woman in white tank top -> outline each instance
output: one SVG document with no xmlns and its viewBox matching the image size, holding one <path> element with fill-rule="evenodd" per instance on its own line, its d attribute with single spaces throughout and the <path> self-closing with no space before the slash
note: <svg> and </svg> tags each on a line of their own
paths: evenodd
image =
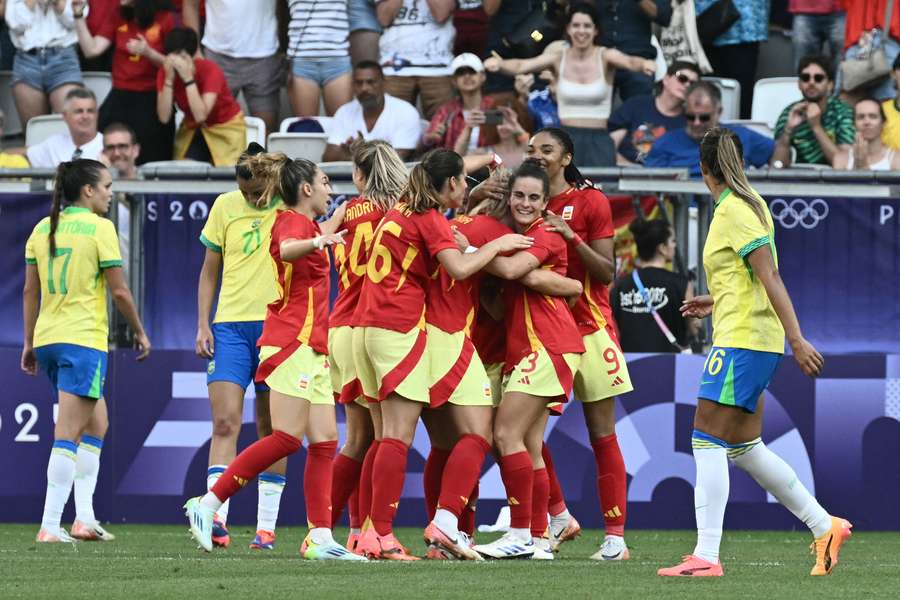
<svg viewBox="0 0 900 600">
<path fill-rule="evenodd" d="M 867 98 L 858 101 L 854 107 L 854 123 L 857 131 L 854 145 L 846 150 L 840 152 L 835 158 L 834 169 L 859 170 L 876 170 L 881 171 L 900 170 L 900 154 L 894 150 L 885 146 L 882 141 L 882 133 L 886 120 L 882 105 L 874 99 Z"/>
<path fill-rule="evenodd" d="M 616 68 L 642 72 L 648 75 L 655 74 L 656 64 L 653 60 L 624 54 L 618 50 L 597 45 L 600 34 L 600 22 L 592 6 L 585 4 L 575 4 L 569 10 L 566 28 L 567 47 L 563 44 L 552 44 L 539 56 L 528 59 L 501 59 L 496 55 L 483 62 L 487 71 L 511 74 L 538 72 L 552 67 L 558 75 L 556 95 L 560 122 L 573 139 L 576 151 L 583 166 L 615 166 L 615 147 L 606 129 L 611 110 L 613 91 L 612 84 Z"/>
</svg>

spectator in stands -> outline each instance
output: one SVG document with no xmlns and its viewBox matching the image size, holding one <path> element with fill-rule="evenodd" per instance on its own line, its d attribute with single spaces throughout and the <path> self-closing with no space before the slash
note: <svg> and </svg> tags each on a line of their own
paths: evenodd
<svg viewBox="0 0 900 600">
<path fill-rule="evenodd" d="M 559 74 L 556 90 L 559 117 L 563 127 L 572 138 L 580 166 L 614 166 L 616 161 L 615 146 L 607 131 L 607 121 L 610 115 L 613 96 L 612 83 L 616 69 L 626 69 L 652 75 L 657 68 L 654 60 L 624 54 L 616 49 L 599 46 L 600 24 L 593 6 L 582 2 L 570 7 L 567 19 L 566 32 L 570 47 L 559 46 L 532 59 L 500 59 L 495 55 L 485 60 L 485 68 L 491 72 L 501 71 L 511 74 L 538 72 L 551 67 Z"/>
<path fill-rule="evenodd" d="M 885 145 L 882 140 L 882 134 L 886 120 L 884 111 L 881 105 L 876 99 L 867 98 L 857 102 L 854 107 L 854 122 L 856 130 L 855 142 L 851 148 L 839 151 L 834 163 L 834 169 L 861 170 L 900 170 L 900 152 Z"/>
<path fill-rule="evenodd" d="M 97 35 L 99 31 L 105 27 L 108 20 L 114 20 L 122 5 L 121 0 L 88 0 L 89 10 L 85 12 L 85 21 L 88 31 L 93 35 Z M 110 46 L 104 53 L 95 57 L 89 58 L 81 51 L 80 62 L 83 72 L 93 71 L 106 73 L 111 72 L 112 64 L 113 46 Z"/>
<path fill-rule="evenodd" d="M 75 20 L 85 17 L 83 12 L 73 12 L 71 0 L 6 0 L 5 18 L 16 53 L 13 61 L 12 84 L 13 97 L 23 128 L 32 117 L 52 112 L 61 112 L 68 92 L 83 82 L 75 46 L 78 40 L 75 30 Z"/>
<path fill-rule="evenodd" d="M 136 162 L 141 151 L 141 147 L 132 128 L 123 123 L 114 122 L 108 125 L 103 131 L 103 153 L 101 161 L 116 170 L 116 178 L 121 179 L 138 179 L 139 175 Z"/>
<path fill-rule="evenodd" d="M 821 55 L 812 55 L 801 59 L 798 70 L 799 77 L 798 84 L 804 99 L 786 106 L 777 120 L 774 133 L 776 141 L 773 163 L 774 167 L 791 166 L 791 146 L 797 151 L 796 162 L 800 163 L 833 165 L 838 152 L 842 150 L 848 151 L 854 142 L 855 134 L 852 109 L 832 94 L 833 86 L 830 61 Z"/>
<path fill-rule="evenodd" d="M 733 26 L 713 40 L 711 44 L 704 43 L 704 50 L 713 68 L 714 74 L 719 77 L 736 79 L 740 84 L 741 88 L 740 118 L 750 119 L 754 86 L 756 75 L 760 42 L 767 41 L 768 34 L 770 1 L 757 0 L 733 0 L 735 6 L 740 14 L 740 18 Z M 720 0 L 695 0 L 696 14 L 700 15 Z"/>
<path fill-rule="evenodd" d="M 82 53 L 88 58 L 100 56 L 112 46 L 112 89 L 99 109 L 99 126 L 101 130 L 113 122 L 127 123 L 142 142 L 139 163 L 171 159 L 175 125 L 171 122 L 163 125 L 154 117 L 157 99 L 156 79 L 158 70 L 165 60 L 162 50 L 164 37 L 175 27 L 175 19 L 167 0 L 123 0 L 120 9 L 110 15 L 93 36 L 82 18 L 75 23 Z M 87 4 L 86 0 L 72 0 L 73 11 L 81 12 Z"/>
<path fill-rule="evenodd" d="M 794 68 L 797 68 L 802 57 L 820 54 L 828 56 L 835 63 L 840 57 L 844 47 L 845 15 L 840 0 L 789 0 L 788 11 L 793 14 L 792 38 L 794 62 Z M 822 49 L 827 46 L 827 52 Z"/>
<path fill-rule="evenodd" d="M 453 15 L 453 22 L 456 33 L 453 51 L 455 55 L 470 53 L 480 56 L 484 55 L 487 42 L 489 26 L 492 16 L 496 14 L 503 0 L 457 0 L 457 5 Z"/>
<path fill-rule="evenodd" d="M 548 69 L 539 74 L 536 79 L 534 74 L 529 73 L 516 75 L 514 86 L 518 101 L 527 107 L 528 114 L 533 122 L 533 130 L 549 127 L 561 127 L 558 114 L 558 106 L 555 99 L 556 78 L 552 71 Z"/>
<path fill-rule="evenodd" d="M 884 30 L 886 8 L 888 0 L 843 0 L 843 4 L 846 9 L 845 52 L 845 59 L 855 58 L 859 55 L 865 34 L 876 28 Z M 884 40 L 884 49 L 888 63 L 892 63 L 900 52 L 900 1 L 894 0 L 888 33 Z M 867 91 L 873 97 L 880 100 L 884 100 L 895 96 L 896 92 L 892 81 L 888 78 L 877 83 Z M 843 91 L 840 71 L 838 71 L 837 90 Z"/>
<path fill-rule="evenodd" d="M 349 47 L 352 64 L 355 65 L 362 61 L 379 61 L 379 41 L 383 30 L 378 19 L 375 7 L 375 0 L 347 0 L 349 35 Z"/>
<path fill-rule="evenodd" d="M 4 152 L 0 149 L 0 168 L 8 169 L 17 168 L 29 168 L 29 163 L 26 157 L 22 154 L 10 152 Z M 1 109 L 0 111 L 0 140 L 3 140 L 5 121 L 5 115 Z"/>
<path fill-rule="evenodd" d="M 408 158 L 419 143 L 422 129 L 419 113 L 411 104 L 385 93 L 385 78 L 381 67 L 376 61 L 362 61 L 353 68 L 353 79 L 354 99 L 337 110 L 330 125 L 330 133 L 323 160 L 328 161 L 351 160 L 350 146 L 358 137 L 365 140 L 380 139 L 389 142 L 403 159 Z"/>
<path fill-rule="evenodd" d="M 886 116 L 886 121 L 882 137 L 882 141 L 891 148 L 900 150 L 900 53 L 893 61 L 891 76 L 896 88 L 895 97 L 884 100 L 882 106 L 884 112 Z"/>
<path fill-rule="evenodd" d="M 665 134 L 667 130 L 685 127 L 684 108 L 686 90 L 701 77 L 700 68 L 693 62 L 675 61 L 668 67 L 666 75 L 660 83 L 658 96 L 644 95 L 631 97 L 615 110 L 609 120 L 609 131 L 617 150 L 617 163 L 621 165 L 641 164 L 655 141 Z"/>
<path fill-rule="evenodd" d="M 505 169 L 514 170 L 522 163 L 525 158 L 529 136 L 528 132 L 520 125 L 516 111 L 510 107 L 502 106 L 498 109 L 504 119 L 497 127 L 498 142 L 489 146 L 475 149 L 465 154 L 464 158 L 480 155 L 495 155 Z"/>
<path fill-rule="evenodd" d="M 55 168 L 62 162 L 74 160 L 81 158 L 99 160 L 103 149 L 103 141 L 97 126 L 98 121 L 96 97 L 92 91 L 83 87 L 75 87 L 68 92 L 63 104 L 62 116 L 67 126 L 67 131 L 52 135 L 43 141 L 28 148 L 27 155 L 31 166 L 38 168 Z"/>
<path fill-rule="evenodd" d="M 279 94 L 283 83 L 284 72 L 283 57 L 279 51 L 278 26 L 276 15 L 276 0 L 254 0 L 251 4 L 244 0 L 205 0 L 205 24 L 202 41 L 204 56 L 218 66 L 224 74 L 231 94 L 235 99 L 242 91 L 250 114 L 263 120 L 267 131 L 278 131 Z M 183 24 L 200 33 L 199 0 L 183 0 Z M 242 148 L 247 143 L 242 140 Z"/>
<path fill-rule="evenodd" d="M 378 20 L 385 29 L 379 41 L 381 61 L 384 69 L 386 91 L 393 96 L 414 105 L 419 98 L 425 118 L 431 119 L 437 108 L 452 98 L 453 91 L 450 79 L 450 64 L 453 59 L 453 43 L 455 32 L 451 18 L 456 2 L 452 0 L 382 0 L 376 4 Z"/>
<path fill-rule="evenodd" d="M 161 123 L 168 123 L 173 117 L 175 104 L 185 115 L 176 133 L 173 155 L 174 159 L 191 159 L 211 163 L 217 166 L 233 166 L 246 146 L 246 126 L 243 113 L 231 93 L 222 71 L 213 61 L 194 57 L 198 47 L 197 35 L 191 28 L 174 28 L 165 38 L 164 48 L 166 55 L 165 61 L 157 76 L 157 115 Z"/>
<path fill-rule="evenodd" d="M 501 0 L 500 6 L 491 19 L 485 55 L 491 55 L 495 53 L 502 58 L 518 58 L 504 42 L 504 38 L 524 27 L 529 17 L 537 10 L 546 6 L 545 0 Z M 514 79 L 508 75 L 501 72 L 492 72 L 488 71 L 485 92 L 494 95 L 512 97 L 514 90 Z"/>
<path fill-rule="evenodd" d="M 655 59 L 657 51 L 651 43 L 651 25 L 668 26 L 673 15 L 671 0 L 605 0 L 596 4 L 600 7 L 606 8 L 608 16 L 604 21 L 603 34 L 601 40 L 603 46 L 614 48 L 627 55 L 651 59 Z M 654 81 L 653 75 L 624 69 L 616 70 L 614 84 L 623 102 L 634 96 L 652 94 Z"/>
<path fill-rule="evenodd" d="M 700 177 L 700 143 L 706 131 L 719 126 L 722 110 L 721 92 L 715 84 L 702 80 L 691 85 L 686 94 L 685 109 L 686 126 L 682 129 L 677 129 L 669 131 L 654 143 L 650 152 L 645 159 L 644 164 L 649 167 L 687 167 L 692 177 Z M 743 147 L 745 163 L 755 167 L 762 167 L 767 165 L 772 155 L 774 146 L 773 140 L 743 126 L 732 124 L 722 124 L 721 126 L 732 130 L 740 139 Z"/>
<path fill-rule="evenodd" d="M 288 56 L 291 61 L 291 74 L 289 92 L 294 115 L 302 117 L 311 117 L 319 114 L 320 95 L 323 95 L 325 112 L 330 116 L 340 107 L 352 100 L 352 81 L 348 37 L 348 16 L 346 0 L 290 0 L 290 14 Z"/>
</svg>

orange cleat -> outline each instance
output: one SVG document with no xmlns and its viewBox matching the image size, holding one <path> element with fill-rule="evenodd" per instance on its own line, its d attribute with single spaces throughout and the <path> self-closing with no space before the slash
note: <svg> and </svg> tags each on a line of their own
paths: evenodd
<svg viewBox="0 0 900 600">
<path fill-rule="evenodd" d="M 853 525 L 848 520 L 831 516 L 831 528 L 829 532 L 815 540 L 810 546 L 811 551 L 816 557 L 816 562 L 809 575 L 815 576 L 829 575 L 838 563 L 839 551 L 842 545 L 852 534 L 851 529 Z"/>
<path fill-rule="evenodd" d="M 35 541 L 39 543 L 76 543 L 78 540 L 70 536 L 64 529 L 60 528 L 59 532 L 55 534 L 41 528 L 36 537 Z"/>
<path fill-rule="evenodd" d="M 368 559 L 376 559 L 406 561 L 416 561 L 421 558 L 411 555 L 409 552 L 396 538 L 393 533 L 382 536 L 377 534 L 374 527 L 369 529 L 361 535 L 358 545 L 359 552 Z"/>
<path fill-rule="evenodd" d="M 275 531 L 258 530 L 254 539 L 249 546 L 250 549 L 259 550 L 273 550 L 276 539 Z"/>
<path fill-rule="evenodd" d="M 425 542 L 429 547 L 429 554 L 432 554 L 431 547 L 436 547 L 445 550 L 454 557 L 461 560 L 473 560 L 477 561 L 484 560 L 481 556 L 469 546 L 468 541 L 465 537 L 458 534 L 454 540 L 447 535 L 432 521 L 424 531 L 423 537 Z"/>
<path fill-rule="evenodd" d="M 551 550 L 557 553 L 561 544 L 576 539 L 581 533 L 581 529 L 580 525 L 573 515 L 564 528 L 555 534 L 553 528 L 549 526 L 549 538 Z"/>
<path fill-rule="evenodd" d="M 348 536 L 347 542 L 345 546 L 351 552 L 355 554 L 362 555 L 358 550 L 358 546 L 361 535 L 361 533 L 357 533 L 351 532 Z"/>
<path fill-rule="evenodd" d="M 723 569 L 721 563 L 713 563 L 692 555 L 687 555 L 682 558 L 682 563 L 672 567 L 659 569 L 656 573 L 660 576 L 699 577 L 707 577 L 711 576 L 720 577 L 724 575 Z"/>
<path fill-rule="evenodd" d="M 71 537 L 83 541 L 113 541 L 116 537 L 107 531 L 96 522 L 89 524 L 76 520 L 73 523 L 71 530 Z"/>
</svg>

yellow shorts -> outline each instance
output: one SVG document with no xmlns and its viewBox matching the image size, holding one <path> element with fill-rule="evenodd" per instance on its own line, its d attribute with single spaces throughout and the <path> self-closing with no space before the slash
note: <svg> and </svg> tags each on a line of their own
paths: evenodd
<svg viewBox="0 0 900 600">
<path fill-rule="evenodd" d="M 356 401 L 365 405 L 365 401 L 362 397 L 363 392 L 356 371 L 353 354 L 353 328 L 348 325 L 329 329 L 328 341 L 331 383 L 335 399 L 339 404 L 345 404 Z"/>
<path fill-rule="evenodd" d="M 569 353 L 561 355 L 551 355 L 544 347 L 522 358 L 512 371 L 506 374 L 503 393 L 518 392 L 551 399 L 555 402 L 566 402 L 572 390 L 573 377 L 581 361 L 581 355 L 576 353 Z"/>
<path fill-rule="evenodd" d="M 493 406 L 495 407 L 499 406 L 503 391 L 503 374 L 502 374 L 504 363 L 493 363 L 485 365 L 486 372 L 490 381 L 491 387 Z"/>
<path fill-rule="evenodd" d="M 601 329 L 583 338 L 585 352 L 582 356 L 581 369 L 575 373 L 574 386 L 575 396 L 580 402 L 587 403 L 599 401 L 632 391 L 633 389 L 625 358 L 619 347 L 611 337 L 606 329 Z"/>
<path fill-rule="evenodd" d="M 271 389 L 287 395 L 308 400 L 311 404 L 326 405 L 335 405 L 329 379 L 329 365 L 328 356 L 315 352 L 310 346 L 302 345 L 280 364 L 266 377 L 265 382 Z M 262 346 L 259 353 L 261 363 L 280 351 L 280 347 Z"/>
<path fill-rule="evenodd" d="M 405 333 L 374 327 L 358 327 L 353 329 L 353 353 L 357 374 L 367 401 L 382 401 L 392 392 L 410 400 L 429 403 L 429 372 L 425 331 L 416 327 Z"/>
<path fill-rule="evenodd" d="M 491 382 L 472 342 L 462 331 L 451 334 L 431 325 L 426 325 L 426 351 L 430 368 L 430 405 L 437 408 L 448 402 L 462 406 L 493 406 Z"/>
</svg>

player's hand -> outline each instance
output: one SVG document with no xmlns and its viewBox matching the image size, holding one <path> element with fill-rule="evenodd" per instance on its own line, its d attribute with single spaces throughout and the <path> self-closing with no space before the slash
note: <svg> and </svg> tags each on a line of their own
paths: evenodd
<svg viewBox="0 0 900 600">
<path fill-rule="evenodd" d="M 531 248 L 534 242 L 534 238 L 518 234 L 505 234 L 496 240 L 498 247 L 498 254 L 500 254 Z"/>
<path fill-rule="evenodd" d="M 341 202 L 334 210 L 329 218 L 319 226 L 323 234 L 333 233 L 338 230 L 343 223 L 346 214 L 347 206 L 347 202 Z"/>
<path fill-rule="evenodd" d="M 507 186 L 497 179 L 490 177 L 469 190 L 470 207 L 471 206 L 488 199 L 499 202 L 505 201 L 507 193 Z"/>
<path fill-rule="evenodd" d="M 138 32 L 137 37 L 129 39 L 126 43 L 126 48 L 129 53 L 136 56 L 144 56 L 149 47 L 145 37 Z"/>
<path fill-rule="evenodd" d="M 214 337 L 208 324 L 202 324 L 198 329 L 195 344 L 195 352 L 200 357 L 210 359 L 214 357 Z"/>
<path fill-rule="evenodd" d="M 151 349 L 151 343 L 145 332 L 140 333 L 135 335 L 134 346 L 138 351 L 137 360 L 142 361 L 149 356 Z"/>
<path fill-rule="evenodd" d="M 20 364 L 22 370 L 29 375 L 36 375 L 38 370 L 36 358 L 32 347 L 27 345 L 23 347 Z"/>
<path fill-rule="evenodd" d="M 570 241 L 574 239 L 575 235 L 574 231 L 569 226 L 564 219 L 549 210 L 546 209 L 544 219 L 545 223 L 544 228 L 548 231 L 559 233 L 566 241 Z"/>
<path fill-rule="evenodd" d="M 470 246 L 469 241 L 465 235 L 460 232 L 456 226 L 452 226 L 452 231 L 460 252 L 465 252 L 468 247 Z"/>
<path fill-rule="evenodd" d="M 815 377 L 821 374 L 824 367 L 824 359 L 811 343 L 810 343 L 802 337 L 790 343 L 794 357 L 804 374 L 811 377 Z"/>
<path fill-rule="evenodd" d="M 333 245 L 343 243 L 343 236 L 346 234 L 347 230 L 343 230 L 333 233 L 319 235 L 319 243 L 322 248 Z"/>
<path fill-rule="evenodd" d="M 713 310 L 714 302 L 712 296 L 708 295 L 700 295 L 684 301 L 680 309 L 681 313 L 684 317 L 702 319 L 711 315 Z"/>
</svg>

